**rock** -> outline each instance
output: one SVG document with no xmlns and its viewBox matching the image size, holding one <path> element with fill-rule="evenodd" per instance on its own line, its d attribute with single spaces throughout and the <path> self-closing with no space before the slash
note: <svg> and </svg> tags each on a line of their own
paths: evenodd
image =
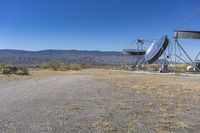
<svg viewBox="0 0 200 133">
<path fill-rule="evenodd" d="M 17 70 L 17 67 L 6 66 L 6 67 L 2 69 L 2 74 L 15 74 Z"/>
<path fill-rule="evenodd" d="M 16 72 L 17 75 L 29 75 L 29 72 L 27 68 L 23 67 L 18 67 L 17 71 Z"/>
<path fill-rule="evenodd" d="M 29 73 L 28 69 L 24 67 L 18 67 L 12 66 L 8 66 L 2 69 L 2 74 L 8 75 L 9 74 L 25 75 L 28 75 Z"/>
</svg>

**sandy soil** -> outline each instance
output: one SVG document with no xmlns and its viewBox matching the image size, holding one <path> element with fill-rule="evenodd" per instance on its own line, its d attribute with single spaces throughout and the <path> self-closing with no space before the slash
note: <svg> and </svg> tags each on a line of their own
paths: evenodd
<svg viewBox="0 0 200 133">
<path fill-rule="evenodd" d="M 161 132 L 159 133 L 172 132 L 182 133 L 196 132 L 200 131 L 200 76 L 181 76 L 139 73 L 116 71 L 91 69 L 78 72 L 69 72 L 64 74 L 38 77 L 37 76 L 14 80 L 0 80 L 0 133 L 10 133 L 14 132 L 21 133 L 39 133 L 37 132 L 63 133 L 67 132 L 98 133 L 113 133 L 117 132 L 122 133 L 126 132 L 131 133 L 137 132 L 140 133 L 150 133 Z"/>
</svg>

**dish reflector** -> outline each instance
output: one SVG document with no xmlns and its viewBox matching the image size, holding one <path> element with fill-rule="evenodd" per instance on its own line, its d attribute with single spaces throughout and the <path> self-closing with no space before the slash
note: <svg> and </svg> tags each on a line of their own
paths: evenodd
<svg viewBox="0 0 200 133">
<path fill-rule="evenodd" d="M 167 35 L 163 36 L 159 39 L 153 42 L 149 48 L 148 49 L 146 53 L 145 60 L 150 64 L 151 64 L 157 60 L 158 60 L 158 59 L 163 53 L 167 47 L 169 43 L 169 40 L 167 36 L 165 36 Z"/>
<path fill-rule="evenodd" d="M 180 31 L 177 30 L 175 31 L 174 32 L 174 38 L 179 38 L 192 39 L 200 39 L 200 31 L 184 31 L 178 30 Z"/>
<path fill-rule="evenodd" d="M 123 51 L 123 55 L 145 55 L 146 52 L 144 50 L 130 49 L 124 49 Z"/>
</svg>

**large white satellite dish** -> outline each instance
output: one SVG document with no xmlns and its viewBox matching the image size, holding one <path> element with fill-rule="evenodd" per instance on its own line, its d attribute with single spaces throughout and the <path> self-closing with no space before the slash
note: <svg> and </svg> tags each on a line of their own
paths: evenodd
<svg viewBox="0 0 200 133">
<path fill-rule="evenodd" d="M 153 42 L 148 49 L 146 53 L 145 58 L 146 62 L 148 62 L 150 64 L 154 63 L 163 53 L 167 47 L 169 43 L 169 40 L 167 36 L 165 35 L 163 36 L 159 39 Z"/>
</svg>

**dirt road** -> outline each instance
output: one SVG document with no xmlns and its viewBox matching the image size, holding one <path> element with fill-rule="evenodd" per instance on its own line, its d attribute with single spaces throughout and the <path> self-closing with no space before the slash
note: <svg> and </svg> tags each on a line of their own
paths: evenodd
<svg viewBox="0 0 200 133">
<path fill-rule="evenodd" d="M 199 90 L 195 90 L 193 95 L 191 83 L 198 86 L 198 82 L 195 82 L 178 77 L 176 82 L 171 82 L 175 77 L 171 78 L 171 77 L 155 75 L 145 75 L 128 73 L 121 73 L 109 71 L 100 72 L 87 70 L 79 73 L 41 77 L 34 77 L 25 79 L 21 79 L 9 81 L 0 81 L 0 133 L 30 133 L 47 132 L 54 133 L 77 132 L 90 133 L 97 132 L 149 132 L 192 132 L 199 131 L 200 113 Z M 188 92 L 178 92 L 177 85 L 182 86 L 182 82 L 188 82 L 189 86 L 181 89 Z M 137 80 L 142 78 L 146 79 L 145 84 L 139 80 Z M 152 76 L 154 76 L 156 80 L 151 80 Z M 160 82 L 164 80 L 167 82 Z M 167 84 L 168 82 L 172 84 Z"/>
</svg>

